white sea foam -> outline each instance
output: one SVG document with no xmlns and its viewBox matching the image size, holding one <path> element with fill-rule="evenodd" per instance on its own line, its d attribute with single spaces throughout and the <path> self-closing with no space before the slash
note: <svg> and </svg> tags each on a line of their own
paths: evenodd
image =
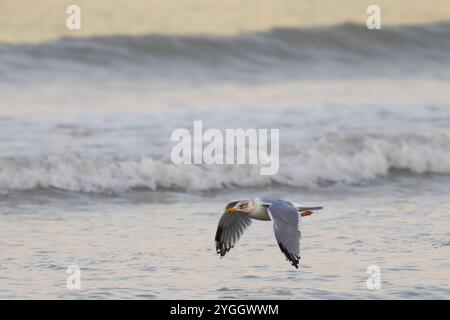
<svg viewBox="0 0 450 320">
<path fill-rule="evenodd" d="M 282 149 L 279 174 L 272 176 L 261 176 L 257 166 L 229 165 L 173 165 L 168 161 L 147 157 L 119 160 L 99 154 L 80 155 L 76 154 L 65 154 L 32 158 L 23 157 L 17 158 L 0 157 L 0 189 L 4 193 L 9 190 L 28 190 L 38 188 L 55 188 L 79 192 L 106 193 L 113 193 L 142 188 L 152 190 L 165 189 L 207 190 L 234 187 L 264 187 L 274 184 L 293 187 L 319 187 L 328 183 L 351 184 L 369 183 L 375 179 L 388 176 L 392 169 L 399 169 L 412 174 L 436 173 L 443 174 L 450 174 L 450 137 L 445 135 L 419 138 L 402 136 L 390 138 L 360 137 L 347 136 L 316 141 L 304 140 L 292 146 L 291 150 Z"/>
<path fill-rule="evenodd" d="M 307 29 L 278 29 L 265 32 L 245 33 L 231 37 L 171 36 L 152 35 L 135 37 L 124 36 L 66 39 L 32 45 L 16 44 L 0 44 L 0 196 L 14 190 L 30 190 L 38 188 L 56 188 L 78 192 L 113 193 L 142 188 L 153 190 L 164 189 L 205 190 L 235 187 L 264 187 L 274 185 L 315 188 L 330 184 L 361 184 L 389 176 L 396 168 L 417 175 L 427 173 L 450 174 L 450 102 L 447 88 L 449 83 L 449 23 L 418 26 L 390 27 L 374 33 L 363 26 L 347 25 Z M 280 169 L 276 176 L 261 176 L 258 166 L 173 165 L 170 160 L 170 133 L 177 128 L 190 128 L 195 120 L 202 120 L 206 128 L 255 128 L 280 129 Z"/>
</svg>

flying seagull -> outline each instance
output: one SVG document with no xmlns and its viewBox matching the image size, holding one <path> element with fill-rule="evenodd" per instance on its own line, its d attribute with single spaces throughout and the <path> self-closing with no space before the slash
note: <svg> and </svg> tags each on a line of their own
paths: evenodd
<svg viewBox="0 0 450 320">
<path fill-rule="evenodd" d="M 235 245 L 244 231 L 251 223 L 251 219 L 266 221 L 272 221 L 276 240 L 282 252 L 295 268 L 298 268 L 300 256 L 300 240 L 301 234 L 299 230 L 299 216 L 307 216 L 312 215 L 313 211 L 322 209 L 322 207 L 305 207 L 288 201 L 280 200 L 269 200 L 253 199 L 251 200 L 245 200 L 235 201 L 228 203 L 222 216 L 219 221 L 215 237 L 216 251 L 222 258 Z"/>
</svg>

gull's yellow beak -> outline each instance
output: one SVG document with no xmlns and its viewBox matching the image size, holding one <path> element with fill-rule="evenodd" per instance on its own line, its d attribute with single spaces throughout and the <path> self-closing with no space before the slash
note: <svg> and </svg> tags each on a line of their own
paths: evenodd
<svg viewBox="0 0 450 320">
<path fill-rule="evenodd" d="M 228 211 L 226 212 L 231 213 L 237 211 L 237 209 L 233 207 L 226 210 Z"/>
</svg>

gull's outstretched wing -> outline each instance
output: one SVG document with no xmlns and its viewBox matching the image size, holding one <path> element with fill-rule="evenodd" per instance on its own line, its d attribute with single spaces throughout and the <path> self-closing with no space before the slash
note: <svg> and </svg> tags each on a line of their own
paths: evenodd
<svg viewBox="0 0 450 320">
<path fill-rule="evenodd" d="M 296 208 L 289 202 L 280 200 L 271 201 L 267 209 L 273 223 L 273 227 L 276 239 L 281 250 L 296 269 L 298 267 L 300 256 L 300 240 L 301 234 L 298 229 L 299 225 L 299 214 Z"/>
<path fill-rule="evenodd" d="M 225 212 L 219 220 L 217 229 L 215 237 L 216 248 L 216 252 L 222 257 L 232 248 L 233 248 L 236 242 L 237 242 L 244 231 L 251 223 L 251 219 L 244 213 L 237 211 L 228 213 L 227 210 L 235 205 L 237 201 L 235 202 L 231 202 L 225 207 Z"/>
</svg>

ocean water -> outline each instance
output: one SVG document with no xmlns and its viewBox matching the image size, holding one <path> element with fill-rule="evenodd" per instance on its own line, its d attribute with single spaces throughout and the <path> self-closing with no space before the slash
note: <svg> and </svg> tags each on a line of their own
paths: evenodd
<svg viewBox="0 0 450 320">
<path fill-rule="evenodd" d="M 319 28 L 281 29 L 228 36 L 174 36 L 162 35 L 68 38 L 35 44 L 0 44 L 0 298 L 91 299 L 95 298 L 156 299 L 170 298 L 315 299 L 450 298 L 450 93 L 450 23 L 386 28 L 372 32 L 362 26 L 350 24 Z M 178 128 L 192 129 L 195 120 L 202 120 L 205 128 L 280 128 L 280 171 L 274 176 L 261 176 L 257 165 L 174 165 L 171 161 L 171 133 Z M 214 232 L 227 202 L 257 196 L 287 199 L 307 205 L 322 205 L 326 209 L 302 220 L 302 257 L 299 270 L 290 267 L 279 250 L 269 222 L 254 222 L 227 256 L 220 260 L 214 249 Z M 81 291 L 66 288 L 67 267 L 73 265 L 81 267 Z M 381 289 L 367 289 L 367 267 L 375 265 L 381 269 Z"/>
</svg>

